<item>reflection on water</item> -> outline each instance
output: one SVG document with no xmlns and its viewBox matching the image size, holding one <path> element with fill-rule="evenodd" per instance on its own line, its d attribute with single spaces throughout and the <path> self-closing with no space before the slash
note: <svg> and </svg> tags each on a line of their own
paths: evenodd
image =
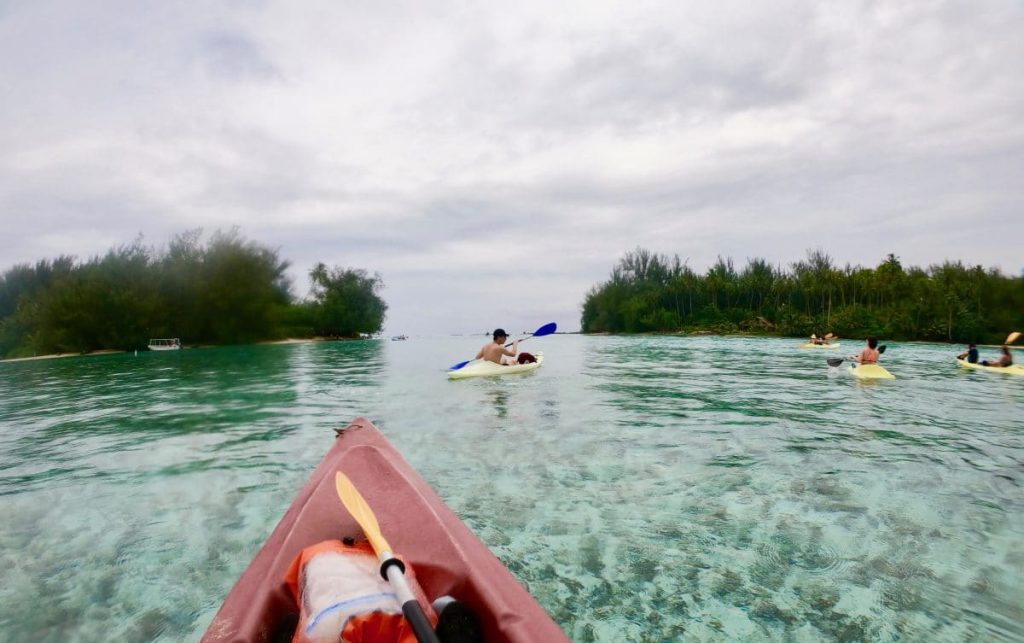
<svg viewBox="0 0 1024 643">
<path fill-rule="evenodd" d="M 493 402 L 493 407 L 496 409 L 498 418 L 503 419 L 507 418 L 508 414 L 508 402 L 509 396 L 507 391 L 502 388 L 498 388 L 490 392 Z"/>
<path fill-rule="evenodd" d="M 0 563 L 6 571 L 0 590 L 0 622 L 10 640 L 195 640 L 328 446 L 332 428 L 361 415 L 371 417 L 465 521 L 517 575 L 576 641 L 743 640 L 1021 640 L 1024 636 L 1024 473 L 1024 380 L 956 369 L 948 346 L 891 344 L 884 363 L 899 379 L 867 384 L 826 366 L 824 354 L 799 350 L 795 341 L 727 338 L 630 338 L 546 337 L 544 367 L 524 376 L 449 382 L 442 369 L 477 349 L 477 338 L 238 347 L 0 364 Z"/>
</svg>

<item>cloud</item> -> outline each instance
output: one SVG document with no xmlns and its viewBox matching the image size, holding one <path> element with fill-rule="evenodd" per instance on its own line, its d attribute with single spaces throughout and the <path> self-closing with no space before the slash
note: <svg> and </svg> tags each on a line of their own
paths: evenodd
<svg viewBox="0 0 1024 643">
<path fill-rule="evenodd" d="M 86 257 L 143 233 L 157 245 L 184 229 L 240 227 L 249 238 L 278 248 L 292 261 L 297 293 L 305 292 L 307 268 L 317 261 L 378 271 L 386 283 L 390 329 L 448 333 L 500 325 L 534 327 L 553 318 L 566 328 L 576 327 L 585 290 L 605 277 L 622 254 L 638 245 L 682 257 L 703 270 L 721 254 L 786 264 L 821 246 L 838 260 L 871 265 L 893 251 L 907 263 L 925 265 L 951 258 L 1020 271 L 1016 240 L 1024 233 L 1019 176 L 1024 175 L 1023 5 L 1009 0 L 968 7 L 959 2 L 743 3 L 528 3 L 515 5 L 386 3 L 355 5 L 324 1 L 152 5 L 116 0 L 90 5 L 46 0 L 7 6 L 0 15 L 0 91 L 13 99 L 0 102 L 0 262 L 2 266 L 68 253 Z"/>
</svg>

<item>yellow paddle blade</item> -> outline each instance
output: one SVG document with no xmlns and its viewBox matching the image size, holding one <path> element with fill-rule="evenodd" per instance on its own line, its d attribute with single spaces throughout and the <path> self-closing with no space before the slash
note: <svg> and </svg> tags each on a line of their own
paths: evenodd
<svg viewBox="0 0 1024 643">
<path fill-rule="evenodd" d="M 375 515 L 355 486 L 346 475 L 338 471 L 336 475 L 336 488 L 339 497 L 346 508 L 363 530 L 375 552 L 380 556 L 384 552 L 392 552 L 391 548 L 381 532 Z"/>
<path fill-rule="evenodd" d="M 833 333 L 828 333 L 825 335 L 825 339 L 829 339 L 833 338 Z"/>
<path fill-rule="evenodd" d="M 1016 331 L 1010 333 L 1007 338 L 1004 344 L 1008 345 L 1012 343 L 1020 337 L 1021 333 Z"/>
</svg>

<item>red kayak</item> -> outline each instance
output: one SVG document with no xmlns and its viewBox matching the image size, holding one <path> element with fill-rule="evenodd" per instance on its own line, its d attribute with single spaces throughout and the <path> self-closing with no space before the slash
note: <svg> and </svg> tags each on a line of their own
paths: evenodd
<svg viewBox="0 0 1024 643">
<path fill-rule="evenodd" d="M 448 595 L 469 606 L 477 616 L 487 643 L 569 641 L 566 636 L 540 605 L 427 484 L 368 419 L 358 418 L 344 429 L 268 539 L 229 594 L 202 639 L 206 642 L 237 642 L 290 640 L 299 610 L 284 578 L 292 561 L 304 549 L 327 539 L 365 538 L 359 526 L 339 500 L 335 485 L 335 472 L 342 471 L 359 488 L 379 522 L 380 530 L 415 571 L 415 576 L 429 600 Z"/>
</svg>

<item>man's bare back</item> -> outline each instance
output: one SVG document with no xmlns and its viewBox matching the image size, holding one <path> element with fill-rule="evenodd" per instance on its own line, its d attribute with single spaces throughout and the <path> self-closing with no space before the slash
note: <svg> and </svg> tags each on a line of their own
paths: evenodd
<svg viewBox="0 0 1024 643">
<path fill-rule="evenodd" d="M 481 359 L 499 364 L 503 364 L 503 356 L 515 357 L 517 353 L 518 343 L 519 340 L 515 340 L 510 350 L 504 346 L 507 335 L 502 329 L 495 329 L 493 336 L 493 341 L 483 346 L 478 353 L 475 359 Z M 509 362 L 514 364 L 514 359 Z"/>
</svg>

